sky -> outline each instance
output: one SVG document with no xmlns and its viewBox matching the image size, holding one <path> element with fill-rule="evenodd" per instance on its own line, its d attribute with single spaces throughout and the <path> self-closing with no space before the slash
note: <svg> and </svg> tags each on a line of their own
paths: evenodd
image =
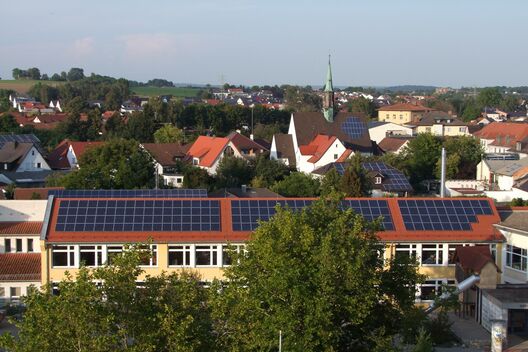
<svg viewBox="0 0 528 352">
<path fill-rule="evenodd" d="M 70 67 L 81 67 L 88 73 L 95 73 L 141 81 L 162 78 L 178 83 L 255 85 L 274 84 L 323 85 L 325 80 L 328 54 L 331 54 L 334 86 L 386 86 L 412 84 L 459 87 L 508 85 L 513 86 L 528 85 L 526 70 L 528 59 L 528 0 L 225 0 L 29 0 L 19 3 L 0 0 L 0 78 L 11 79 L 12 68 L 38 67 L 44 73 L 68 71 Z"/>
</svg>

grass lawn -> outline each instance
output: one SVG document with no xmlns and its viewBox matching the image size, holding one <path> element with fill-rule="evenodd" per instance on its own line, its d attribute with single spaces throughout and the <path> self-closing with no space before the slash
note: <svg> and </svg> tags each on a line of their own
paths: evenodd
<svg viewBox="0 0 528 352">
<path fill-rule="evenodd" d="M 26 80 L 0 80 L 0 89 L 13 90 L 19 93 L 25 93 L 34 85 L 39 82 L 48 85 L 52 86 L 56 86 L 66 83 L 59 81 L 48 81 Z"/>
<path fill-rule="evenodd" d="M 141 96 L 149 96 L 171 95 L 177 97 L 195 97 L 200 89 L 196 88 L 176 87 L 157 87 L 149 86 L 147 87 L 132 87 L 131 90 L 134 94 Z"/>
</svg>

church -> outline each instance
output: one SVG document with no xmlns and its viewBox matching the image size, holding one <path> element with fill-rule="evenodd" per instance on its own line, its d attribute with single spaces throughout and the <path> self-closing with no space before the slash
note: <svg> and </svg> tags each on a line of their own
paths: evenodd
<svg viewBox="0 0 528 352">
<path fill-rule="evenodd" d="M 331 64 L 329 59 L 326 81 L 323 92 L 323 106 L 320 112 L 296 112 L 292 113 L 287 134 L 274 134 L 270 152 L 270 159 L 279 160 L 301 172 L 310 173 L 316 169 L 333 162 L 343 162 L 356 152 L 366 155 L 371 155 L 373 151 L 373 145 L 369 135 L 366 118 L 352 115 L 344 111 L 339 111 L 334 98 Z"/>
</svg>

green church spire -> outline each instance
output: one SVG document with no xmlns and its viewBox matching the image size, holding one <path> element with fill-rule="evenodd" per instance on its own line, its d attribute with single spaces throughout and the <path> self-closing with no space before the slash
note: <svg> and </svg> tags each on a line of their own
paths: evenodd
<svg viewBox="0 0 528 352">
<path fill-rule="evenodd" d="M 334 95 L 332 79 L 332 75 L 330 59 L 330 55 L 329 54 L 328 67 L 327 76 L 323 96 L 323 114 L 325 118 L 328 122 L 334 122 Z"/>
<path fill-rule="evenodd" d="M 332 74 L 331 67 L 330 56 L 329 54 L 328 63 L 328 67 L 326 80 L 324 92 L 333 92 Z"/>
</svg>

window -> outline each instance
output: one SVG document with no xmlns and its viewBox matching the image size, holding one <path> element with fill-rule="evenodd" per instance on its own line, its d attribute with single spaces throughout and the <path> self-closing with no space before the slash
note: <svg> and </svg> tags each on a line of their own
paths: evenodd
<svg viewBox="0 0 528 352">
<path fill-rule="evenodd" d="M 461 246 L 462 245 L 453 244 L 449 244 L 448 247 L 448 263 L 449 265 L 453 265 L 456 264 L 454 260 L 454 259 L 456 248 Z"/>
<path fill-rule="evenodd" d="M 193 165 L 199 165 L 199 158 L 193 158 Z"/>
<path fill-rule="evenodd" d="M 157 245 L 150 245 L 150 253 L 148 253 L 149 248 L 145 247 L 143 249 L 145 250 L 141 257 L 141 261 L 140 265 L 145 266 L 156 266 L 157 264 Z"/>
<path fill-rule="evenodd" d="M 386 118 L 389 119 L 390 118 L 390 114 L 386 114 Z"/>
<path fill-rule="evenodd" d="M 465 127 L 460 127 L 459 130 L 459 132 L 464 133 L 465 133 L 466 130 Z"/>
<path fill-rule="evenodd" d="M 18 238 L 16 240 L 16 252 L 21 252 L 23 251 L 22 244 L 22 239 Z"/>
<path fill-rule="evenodd" d="M 113 264 L 112 262 L 115 257 L 119 255 L 123 252 L 123 247 L 120 245 L 108 245 L 107 248 L 107 254 L 106 263 L 109 265 Z"/>
<path fill-rule="evenodd" d="M 337 160 L 338 158 L 338 154 L 334 154 L 334 160 Z"/>
<path fill-rule="evenodd" d="M 195 253 L 195 262 L 196 266 L 214 266 L 218 265 L 218 255 L 217 253 L 218 249 L 218 245 L 211 245 L 209 246 L 196 246 Z"/>
<path fill-rule="evenodd" d="M 20 297 L 21 295 L 21 287 L 10 287 L 10 296 L 13 297 Z"/>
<path fill-rule="evenodd" d="M 182 182 L 182 178 L 176 178 L 176 182 L 177 184 L 181 184 Z"/>
<path fill-rule="evenodd" d="M 497 251 L 496 244 L 492 244 L 488 245 L 490 246 L 490 252 L 492 257 L 496 262 L 496 255 Z"/>
<path fill-rule="evenodd" d="M 75 246 L 71 245 L 58 245 L 52 247 L 52 267 L 75 267 Z"/>
<path fill-rule="evenodd" d="M 443 262 L 443 245 L 439 244 L 422 244 L 421 261 L 421 265 L 441 265 Z"/>
<path fill-rule="evenodd" d="M 169 246 L 168 261 L 168 266 L 191 266 L 191 245 L 181 245 L 179 246 Z"/>
<path fill-rule="evenodd" d="M 400 120 L 403 120 L 403 114 L 400 114 L 399 116 Z"/>
<path fill-rule="evenodd" d="M 527 264 L 528 256 L 527 249 L 522 248 L 510 245 L 506 245 L 506 266 L 516 270 L 527 271 Z"/>
<path fill-rule="evenodd" d="M 11 252 L 11 239 L 6 238 L 5 240 L 4 238 L 4 248 L 6 253 L 7 253 Z"/>
<path fill-rule="evenodd" d="M 426 300 L 434 300 L 434 298 L 442 293 L 442 285 L 446 285 L 451 286 L 455 285 L 455 280 L 438 279 L 436 280 L 427 280 L 421 285 L 419 290 L 420 294 L 419 298 L 423 301 Z"/>
<path fill-rule="evenodd" d="M 30 155 L 34 156 L 35 155 L 35 151 L 33 150 L 32 149 L 32 154 Z"/>
<path fill-rule="evenodd" d="M 223 266 L 227 266 L 232 265 L 232 258 L 231 253 L 236 253 L 238 254 L 242 252 L 240 251 L 244 251 L 245 245 L 223 245 L 222 248 L 223 253 L 222 254 L 222 264 Z"/>
<path fill-rule="evenodd" d="M 5 289 L 4 287 L 0 287 L 0 297 L 5 297 Z"/>
<path fill-rule="evenodd" d="M 39 168 L 41 168 L 41 164 L 39 161 L 37 164 L 36 162 L 36 167 Z"/>
<path fill-rule="evenodd" d="M 7 170 L 8 168 L 8 164 L 6 163 L 4 163 L 4 170 Z"/>
<path fill-rule="evenodd" d="M 101 245 L 96 246 L 92 245 L 80 245 L 80 250 L 79 259 L 81 264 L 89 267 L 100 266 L 103 264 L 103 250 Z"/>
<path fill-rule="evenodd" d="M 27 239 L 27 251 L 29 252 L 33 252 L 34 250 L 33 244 L 34 240 L 32 239 Z"/>
<path fill-rule="evenodd" d="M 376 177 L 375 178 L 375 184 L 381 184 L 382 182 L 382 178 L 378 176 Z"/>
<path fill-rule="evenodd" d="M 417 256 L 417 245 L 415 244 L 398 244 L 397 243 L 395 251 L 396 249 L 395 255 L 396 257 L 404 255 L 408 257 L 416 258 Z"/>
</svg>

